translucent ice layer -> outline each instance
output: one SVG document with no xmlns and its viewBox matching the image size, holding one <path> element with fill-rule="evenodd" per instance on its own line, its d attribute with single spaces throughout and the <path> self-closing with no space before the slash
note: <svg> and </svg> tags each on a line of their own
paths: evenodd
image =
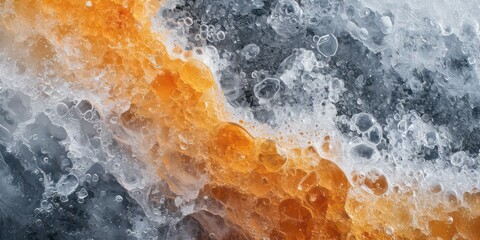
<svg viewBox="0 0 480 240">
<path fill-rule="evenodd" d="M 0 217 L 4 236 L 49 238 L 154 239 L 403 239 L 455 238 L 479 239 L 480 215 L 478 171 L 478 81 L 477 72 L 478 22 L 467 17 L 457 26 L 440 11 L 424 11 L 431 6 L 406 2 L 387 2 L 379 6 L 368 1 L 184 1 L 159 3 L 153 0 L 3 0 L 1 4 L 1 31 L 0 154 Z M 457 10 L 476 16 L 478 8 L 462 6 Z"/>
</svg>

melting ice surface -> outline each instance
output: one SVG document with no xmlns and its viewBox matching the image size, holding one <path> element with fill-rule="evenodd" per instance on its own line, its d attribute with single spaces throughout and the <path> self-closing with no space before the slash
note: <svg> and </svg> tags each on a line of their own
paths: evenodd
<svg viewBox="0 0 480 240">
<path fill-rule="evenodd" d="M 178 2 L 167 5 L 159 15 L 159 22 L 189 18 L 194 19 L 193 25 L 174 24 L 163 28 L 182 32 L 179 43 L 190 49 L 206 47 L 215 49 L 218 59 L 211 64 L 218 69 L 216 74 L 228 100 L 240 117 L 267 124 L 271 129 L 280 130 L 286 135 L 297 135 L 306 129 L 340 133 L 345 140 L 346 155 L 350 160 L 342 167 L 352 170 L 359 167 L 366 171 L 372 166 L 381 166 L 384 171 L 392 174 L 390 181 L 401 185 L 405 180 L 403 175 L 415 171 L 425 184 L 443 179 L 457 179 L 442 182 L 444 188 L 464 192 L 479 186 L 477 169 L 480 149 L 479 100 L 479 23 L 476 17 L 480 10 L 477 5 L 446 3 L 431 5 L 409 1 L 389 1 L 382 3 L 371 1 L 297 1 L 285 0 L 269 2 L 227 1 L 215 3 L 206 0 Z M 225 40 L 199 39 L 194 37 L 202 26 L 225 32 Z M 267 84 L 272 79 L 280 79 L 278 92 Z M 451 12 L 458 14 L 450 17 Z"/>
<path fill-rule="evenodd" d="M 416 181 L 427 191 L 437 193 L 443 203 L 454 208 L 462 204 L 461 194 L 479 187 L 480 114 L 479 57 L 480 46 L 478 17 L 480 10 L 476 5 L 441 2 L 393 1 L 295 1 L 291 0 L 267 1 L 170 1 L 158 15 L 156 28 L 172 30 L 171 38 L 200 57 L 213 53 L 211 64 L 227 99 L 239 117 L 293 137 L 306 131 L 340 136 L 343 142 L 345 160 L 338 163 L 346 173 L 361 172 L 361 176 L 373 179 L 386 175 L 392 187 L 407 188 Z M 100 239 L 180 239 L 210 237 L 191 215 L 191 204 L 170 193 L 167 186 L 158 180 L 141 161 L 122 149 L 118 141 L 131 137 L 129 132 L 118 125 L 115 116 L 103 116 L 98 112 L 105 106 L 93 106 L 87 99 L 96 97 L 88 93 L 73 93 L 68 86 L 53 90 L 48 84 L 37 84 L 26 66 L 9 57 L 8 45 L 2 45 L 0 107 L 0 238 L 34 236 L 39 238 L 84 239 L 94 236 Z M 308 140 L 318 141 L 320 137 L 306 133 Z M 391 189 L 380 189 L 373 194 L 382 194 Z M 387 226 L 386 232 L 395 231 Z M 102 118 L 110 118 L 107 124 Z"/>
</svg>

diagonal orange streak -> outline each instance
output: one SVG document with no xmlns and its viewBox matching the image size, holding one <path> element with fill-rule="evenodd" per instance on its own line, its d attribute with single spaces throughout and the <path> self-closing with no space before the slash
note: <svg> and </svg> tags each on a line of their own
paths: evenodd
<svg viewBox="0 0 480 240">
<path fill-rule="evenodd" d="M 154 0 L 91 0 L 91 7 L 85 1 L 71 0 L 1 0 L 2 7 L 14 10 L 2 15 L 2 30 L 17 39 L 39 39 L 45 42 L 45 49 L 24 58 L 46 58 L 55 63 L 51 68 L 59 75 L 79 88 L 109 94 L 105 101 L 97 104 L 110 107 L 112 112 L 121 113 L 121 123 L 129 130 L 136 132 L 146 128 L 152 137 L 125 143 L 134 146 L 149 146 L 141 157 L 159 166 L 157 172 L 176 195 L 193 198 L 199 194 L 210 197 L 224 211 L 223 220 L 232 230 L 228 232 L 218 229 L 220 239 L 393 239 L 428 239 L 432 237 L 474 239 L 480 239 L 480 199 L 478 194 L 468 193 L 464 196 L 468 207 L 451 210 L 441 204 L 430 208 L 432 212 L 422 213 L 410 199 L 413 192 L 395 192 L 383 194 L 389 186 L 385 176 L 365 182 L 364 187 L 371 189 L 370 193 L 360 194 L 361 198 L 352 197 L 351 191 L 366 192 L 359 186 L 352 186 L 340 168 L 331 161 L 321 158 L 314 147 L 300 148 L 288 145 L 281 146 L 273 140 L 256 138 L 241 126 L 228 121 L 230 115 L 226 109 L 223 96 L 207 66 L 191 57 L 185 61 L 169 57 L 161 34 L 151 31 L 151 18 L 157 13 L 160 3 Z M 322 150 L 335 158 L 340 158 L 335 140 L 327 137 Z M 11 48 L 27 48 L 33 52 L 34 47 L 23 44 L 23 40 L 17 40 Z M 453 223 L 437 220 L 445 216 L 452 216 Z M 206 216 L 197 216 L 207 226 L 211 225 Z M 129 101 L 129 106 L 119 106 L 114 103 Z"/>
</svg>

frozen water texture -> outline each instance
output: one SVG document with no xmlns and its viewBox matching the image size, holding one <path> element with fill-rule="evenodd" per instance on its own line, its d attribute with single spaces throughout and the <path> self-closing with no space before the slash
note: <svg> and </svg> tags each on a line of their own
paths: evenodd
<svg viewBox="0 0 480 240">
<path fill-rule="evenodd" d="M 265 128 L 321 146 L 324 134 L 342 139 L 344 161 L 338 163 L 347 174 L 360 170 L 366 178 L 384 176 L 401 191 L 416 182 L 450 208 L 455 209 L 462 204 L 463 193 L 480 187 L 478 168 L 480 145 L 480 66 L 479 9 L 476 1 L 424 1 L 322 0 L 226 1 L 198 0 L 194 1 L 168 1 L 157 17 L 157 28 L 171 31 L 172 45 L 181 44 L 197 57 L 208 56 L 226 98 L 238 117 Z M 198 181 L 182 191 L 194 195 L 184 199 L 176 197 L 135 155 L 141 155 L 142 146 L 134 146 L 131 151 L 125 150 L 123 143 L 135 141 L 138 136 L 123 127 L 109 105 L 103 101 L 101 94 L 74 92 L 60 79 L 50 73 L 41 76 L 27 72 L 33 67 L 9 57 L 10 42 L 2 37 L 0 64 L 0 203 L 0 238 L 19 238 L 26 235 L 43 238 L 84 239 L 93 236 L 103 239 L 140 238 L 155 236 L 159 239 L 205 239 L 209 237 L 196 218 L 207 218 L 220 225 L 222 220 L 211 213 L 194 208 L 193 200 Z M 385 226 L 385 231 L 389 236 L 396 231 L 393 227 Z M 86 1 L 85 7 L 95 7 L 94 1 Z M 39 68 L 48 64 L 28 63 Z M 29 52 L 20 52 L 16 56 L 28 56 Z M 392 189 L 382 189 L 378 193 L 382 194 Z M 260 136 L 266 131 L 251 132 Z"/>
<path fill-rule="evenodd" d="M 219 59 L 210 64 L 217 66 L 216 76 L 226 98 L 240 118 L 255 123 L 265 123 L 265 128 L 305 142 L 316 142 L 320 147 L 324 135 L 342 135 L 344 154 L 349 161 L 339 163 L 347 173 L 374 165 L 382 170 L 392 184 L 409 187 L 409 181 L 419 181 L 426 186 L 442 182 L 443 189 L 453 189 L 459 193 L 480 187 L 477 172 L 480 147 L 480 98 L 479 59 L 480 53 L 479 20 L 480 9 L 472 0 L 464 3 L 441 1 L 441 3 L 410 1 L 361 1 L 311 0 L 301 1 L 279 0 L 261 3 L 246 1 L 180 1 L 162 10 L 162 18 L 171 19 L 190 17 L 196 21 L 192 26 L 192 33 L 184 36 L 186 49 L 198 47 L 215 47 Z M 218 42 L 198 41 L 193 37 L 199 24 L 213 25 L 227 33 L 226 41 Z M 267 88 L 266 79 L 279 79 L 279 88 Z M 159 25 L 167 30 L 171 29 L 160 21 Z M 169 11 L 175 7 L 181 11 Z M 456 179 L 454 182 L 440 179 Z M 309 135 L 312 131 L 322 133 Z M 405 174 L 413 177 L 406 180 Z"/>
</svg>

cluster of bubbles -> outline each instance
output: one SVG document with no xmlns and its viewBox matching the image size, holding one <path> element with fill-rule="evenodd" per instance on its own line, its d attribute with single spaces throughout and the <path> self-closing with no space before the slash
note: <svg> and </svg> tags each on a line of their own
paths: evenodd
<svg viewBox="0 0 480 240">
<path fill-rule="evenodd" d="M 477 171 L 480 146 L 480 105 L 478 92 L 480 68 L 478 64 L 480 37 L 478 16 L 480 9 L 470 4 L 441 6 L 413 1 L 388 1 L 380 4 L 374 1 L 328 0 L 222 1 L 199 0 L 179 2 L 165 6 L 161 13 L 165 19 L 180 19 L 187 16 L 192 19 L 194 28 L 212 24 L 226 33 L 224 41 L 198 41 L 194 34 L 183 35 L 183 44 L 187 49 L 200 48 L 214 49 L 219 58 L 211 64 L 228 101 L 242 119 L 266 124 L 267 128 L 285 135 L 317 140 L 323 137 L 305 132 L 326 132 L 331 135 L 340 134 L 344 137 L 346 162 L 339 163 L 345 172 L 354 174 L 357 170 L 385 176 L 390 183 L 389 192 L 393 186 L 408 189 L 414 182 L 425 185 L 422 191 L 434 186 L 442 193 L 438 197 L 445 199 L 460 198 L 461 192 L 474 191 L 480 184 Z M 159 19 L 158 25 L 165 30 L 171 29 Z M 458 9 L 455 16 L 450 16 L 449 8 Z"/>
<path fill-rule="evenodd" d="M 407 189 L 420 184 L 424 190 L 437 195 L 439 200 L 453 209 L 462 205 L 462 193 L 479 186 L 480 115 L 479 70 L 480 45 L 478 17 L 480 10 L 474 3 L 443 2 L 439 4 L 415 1 L 331 0 L 276 0 L 272 1 L 250 0 L 187 0 L 167 2 L 156 20 L 155 29 L 171 31 L 173 38 L 171 46 L 178 45 L 200 56 L 206 53 L 217 56 L 211 64 L 227 100 L 243 119 L 263 123 L 270 128 L 291 136 L 307 136 L 314 141 L 322 138 L 305 132 L 325 132 L 329 135 L 340 134 L 344 137 L 346 162 L 338 163 L 346 173 L 354 173 L 350 180 L 376 195 L 387 194 L 395 189 Z M 91 102 L 102 103 L 102 96 L 95 93 L 74 93 L 62 79 L 55 79 L 49 71 L 43 76 L 33 76 L 23 62 L 7 57 L 8 39 L 1 39 L 2 48 L 0 76 L 0 203 L 1 238 L 30 235 L 48 238 L 55 232 L 57 238 L 81 238 L 94 235 L 104 239 L 133 238 L 146 239 L 153 236 L 159 239 L 173 238 L 186 239 L 198 235 L 198 222 L 190 214 L 198 203 L 175 196 L 135 155 L 135 150 L 125 151 L 121 140 L 129 141 L 149 132 L 133 133 L 122 127 L 115 114 L 107 115 L 113 106 L 95 106 Z M 38 67 L 48 68 L 54 63 L 40 63 Z M 386 226 L 385 231 L 391 235 L 395 229 Z M 31 41 L 32 46 L 49 44 Z M 214 222 L 219 219 L 204 213 Z M 95 7 L 88 0 L 85 7 Z"/>
<path fill-rule="evenodd" d="M 26 61 L 22 58 L 15 59 L 9 57 L 9 49 L 2 46 L 0 53 L 0 225 L 1 229 L 0 238 L 17 239 L 33 238 L 38 239 L 59 238 L 64 239 L 88 239 L 93 236 L 103 239 L 166 239 L 178 234 L 178 226 L 183 226 L 185 221 L 191 222 L 185 234 L 195 230 L 196 222 L 189 217 L 183 220 L 192 210 L 192 203 L 175 197 L 166 184 L 160 181 L 153 168 L 146 163 L 137 159 L 137 154 L 143 151 L 140 146 L 131 150 L 122 142 L 149 135 L 148 130 L 143 129 L 138 133 L 131 133 L 120 124 L 119 118 L 109 106 L 94 103 L 101 103 L 104 94 L 96 92 L 83 92 L 72 88 L 70 84 L 59 78 L 52 72 L 33 74 L 38 66 L 48 66 L 51 62 L 31 60 L 29 67 L 25 66 Z M 122 102 L 117 104 L 123 105 L 128 103 Z M 17 54 L 23 53 L 18 49 Z"/>
</svg>

